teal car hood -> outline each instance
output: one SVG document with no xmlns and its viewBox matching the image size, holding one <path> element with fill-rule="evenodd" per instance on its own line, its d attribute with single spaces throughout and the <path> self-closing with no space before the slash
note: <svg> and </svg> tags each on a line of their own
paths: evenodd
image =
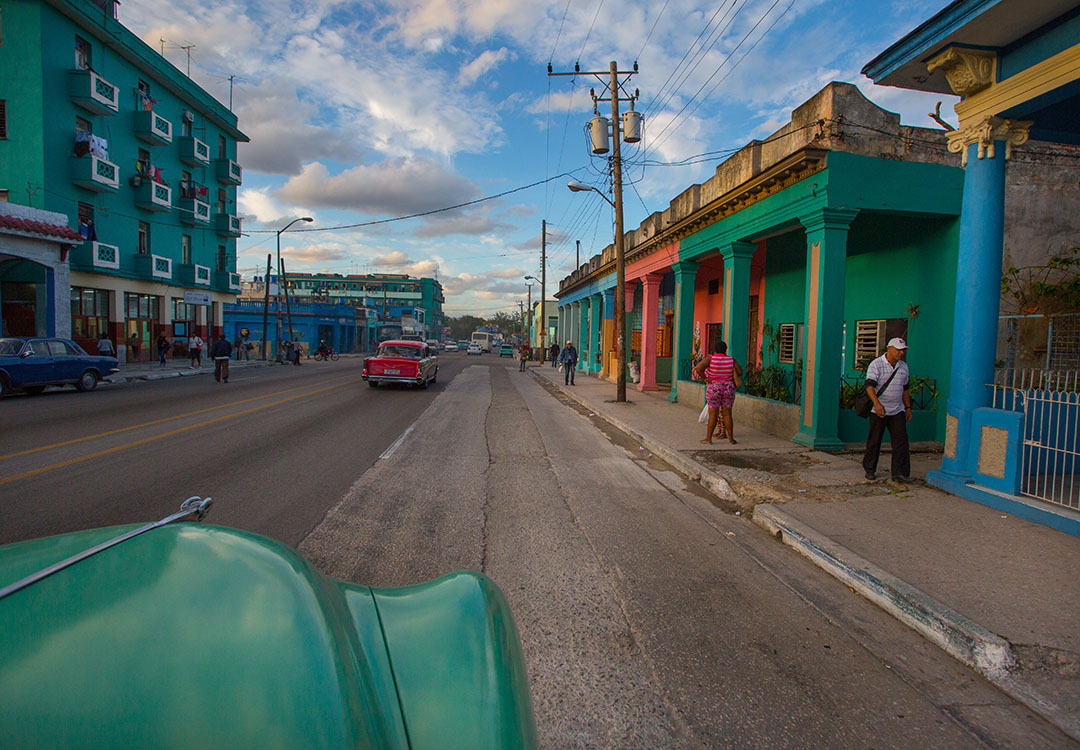
<svg viewBox="0 0 1080 750">
<path fill-rule="evenodd" d="M 503 597 L 487 578 L 463 571 L 414 587 L 374 590 L 325 577 L 293 549 L 268 538 L 223 527 L 182 523 L 158 528 L 91 557 L 0 600 L 0 747 L 308 748 L 437 747 L 430 725 L 457 718 L 475 741 L 458 747 L 528 747 L 534 743 L 534 728 L 517 633 Z M 132 528 L 114 527 L 58 536 L 0 547 L 0 587 Z M 380 621 L 385 601 L 389 624 Z M 446 650 L 461 654 L 447 663 Z"/>
</svg>

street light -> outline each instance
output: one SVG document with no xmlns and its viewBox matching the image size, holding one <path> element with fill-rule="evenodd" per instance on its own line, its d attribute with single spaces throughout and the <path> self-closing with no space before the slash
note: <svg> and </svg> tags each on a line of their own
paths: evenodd
<svg viewBox="0 0 1080 750">
<path fill-rule="evenodd" d="M 544 282 L 536 277 L 531 275 L 527 275 L 523 278 L 527 281 L 531 279 L 535 282 L 540 284 L 542 293 L 541 302 L 541 318 L 540 329 L 546 333 L 546 325 L 543 294 L 544 288 Z M 530 348 L 532 345 L 532 336 L 531 332 L 534 319 L 531 302 L 531 285 L 527 285 L 529 292 L 529 329 L 530 333 L 529 338 Z M 544 362 L 546 357 L 545 338 L 543 334 L 538 334 L 539 342 L 541 349 L 541 356 L 540 361 Z"/>
<path fill-rule="evenodd" d="M 277 231 L 277 245 L 278 289 L 277 295 L 275 295 L 276 307 L 276 357 L 280 362 L 281 356 L 281 295 L 282 285 L 284 281 L 282 270 L 280 240 L 281 234 L 288 230 L 292 225 L 300 221 L 310 223 L 314 220 L 310 217 L 301 217 L 293 220 L 283 228 Z"/>
<path fill-rule="evenodd" d="M 530 347 L 532 346 L 532 330 L 533 316 L 531 300 L 531 288 L 533 284 L 527 284 L 528 293 L 527 316 L 527 322 L 526 329 Z M 537 283 L 541 281 L 532 275 L 527 275 L 523 277 L 525 281 L 531 280 Z"/>
<path fill-rule="evenodd" d="M 572 192 L 586 192 L 590 191 L 595 192 L 603 198 L 614 208 L 615 204 L 603 193 L 593 186 L 577 181 L 570 181 L 567 186 Z"/>
</svg>

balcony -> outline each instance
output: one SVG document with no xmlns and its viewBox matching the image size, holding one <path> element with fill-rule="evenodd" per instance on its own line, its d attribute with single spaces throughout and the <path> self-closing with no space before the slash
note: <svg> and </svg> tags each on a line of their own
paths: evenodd
<svg viewBox="0 0 1080 750">
<path fill-rule="evenodd" d="M 72 181 L 77 185 L 86 189 L 98 192 L 117 193 L 119 188 L 118 166 L 101 157 L 90 154 L 71 158 Z"/>
<path fill-rule="evenodd" d="M 240 274 L 228 271 L 223 271 L 215 270 L 213 273 L 212 288 L 219 291 L 227 292 L 237 294 L 241 293 L 241 278 Z M 261 295 L 259 298 L 259 304 L 263 304 Z"/>
<path fill-rule="evenodd" d="M 172 210 L 171 189 L 168 185 L 144 178 L 138 186 L 134 188 L 136 206 L 147 211 L 166 212 Z"/>
<path fill-rule="evenodd" d="M 172 125 L 170 121 L 151 110 L 143 110 L 134 112 L 135 123 L 134 130 L 136 137 L 151 145 L 167 145 L 172 142 Z"/>
<path fill-rule="evenodd" d="M 146 278 L 156 278 L 169 280 L 173 278 L 173 262 L 170 258 L 163 256 L 151 254 L 139 254 L 134 256 L 133 261 L 136 273 L 140 276 Z"/>
<path fill-rule="evenodd" d="M 214 217 L 214 221 L 215 231 L 220 235 L 232 237 L 239 237 L 241 233 L 241 221 L 239 217 L 229 214 L 217 213 Z"/>
<path fill-rule="evenodd" d="M 185 286 L 193 286 L 197 285 L 207 287 L 211 286 L 211 270 L 209 267 L 196 264 L 177 264 L 177 281 Z"/>
<path fill-rule="evenodd" d="M 92 265 L 97 268 L 105 268 L 118 270 L 120 266 L 119 257 L 119 247 L 95 241 L 91 243 L 91 257 Z"/>
<path fill-rule="evenodd" d="M 92 70 L 69 70 L 69 93 L 73 102 L 84 109 L 94 114 L 103 115 L 115 115 L 118 111 L 118 88 L 101 77 Z"/>
<path fill-rule="evenodd" d="M 210 222 L 210 205 L 205 199 L 208 195 L 206 188 L 196 183 L 181 181 L 179 191 L 179 200 L 177 206 L 182 223 L 194 226 L 208 226 Z"/>
<path fill-rule="evenodd" d="M 197 138 L 190 136 L 183 136 L 178 139 L 180 151 L 180 161 L 188 165 L 198 167 L 205 167 L 210 165 L 210 153 L 208 145 Z"/>
<path fill-rule="evenodd" d="M 216 179 L 220 183 L 238 186 L 242 183 L 242 169 L 238 163 L 231 159 L 216 159 Z"/>
</svg>

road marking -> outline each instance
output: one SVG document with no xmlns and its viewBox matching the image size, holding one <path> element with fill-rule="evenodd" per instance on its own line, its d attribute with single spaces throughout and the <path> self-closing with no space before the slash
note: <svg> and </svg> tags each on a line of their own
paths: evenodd
<svg viewBox="0 0 1080 750">
<path fill-rule="evenodd" d="M 399 448 L 406 438 L 416 425 L 415 422 L 407 428 L 379 457 L 380 460 L 384 460 L 389 458 Z"/>
<path fill-rule="evenodd" d="M 35 448 L 4 455 L 0 455 L 0 460 L 4 460 L 31 454 L 42 451 L 63 447 L 85 441 L 95 439 L 181 419 L 262 399 L 269 398 L 309 387 L 305 385 L 232 402 L 130 426 L 116 429 Z"/>
<path fill-rule="evenodd" d="M 219 416 L 209 420 L 180 428 L 155 436 L 149 437 L 80 457 L 71 459 L 6 477 L 0 478 L 0 485 L 79 463 L 159 440 L 239 416 L 255 412 L 322 392 L 338 388 L 355 383 L 360 382 L 361 378 L 352 380 L 318 389 L 233 413 Z"/>
</svg>

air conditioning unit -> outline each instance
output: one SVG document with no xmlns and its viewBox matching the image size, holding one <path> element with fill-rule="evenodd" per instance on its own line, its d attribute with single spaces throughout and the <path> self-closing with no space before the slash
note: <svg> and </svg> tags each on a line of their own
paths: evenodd
<svg viewBox="0 0 1080 750">
<path fill-rule="evenodd" d="M 194 123 L 194 117 L 193 113 L 185 109 L 182 113 L 182 118 L 183 122 L 190 123 Z"/>
</svg>

